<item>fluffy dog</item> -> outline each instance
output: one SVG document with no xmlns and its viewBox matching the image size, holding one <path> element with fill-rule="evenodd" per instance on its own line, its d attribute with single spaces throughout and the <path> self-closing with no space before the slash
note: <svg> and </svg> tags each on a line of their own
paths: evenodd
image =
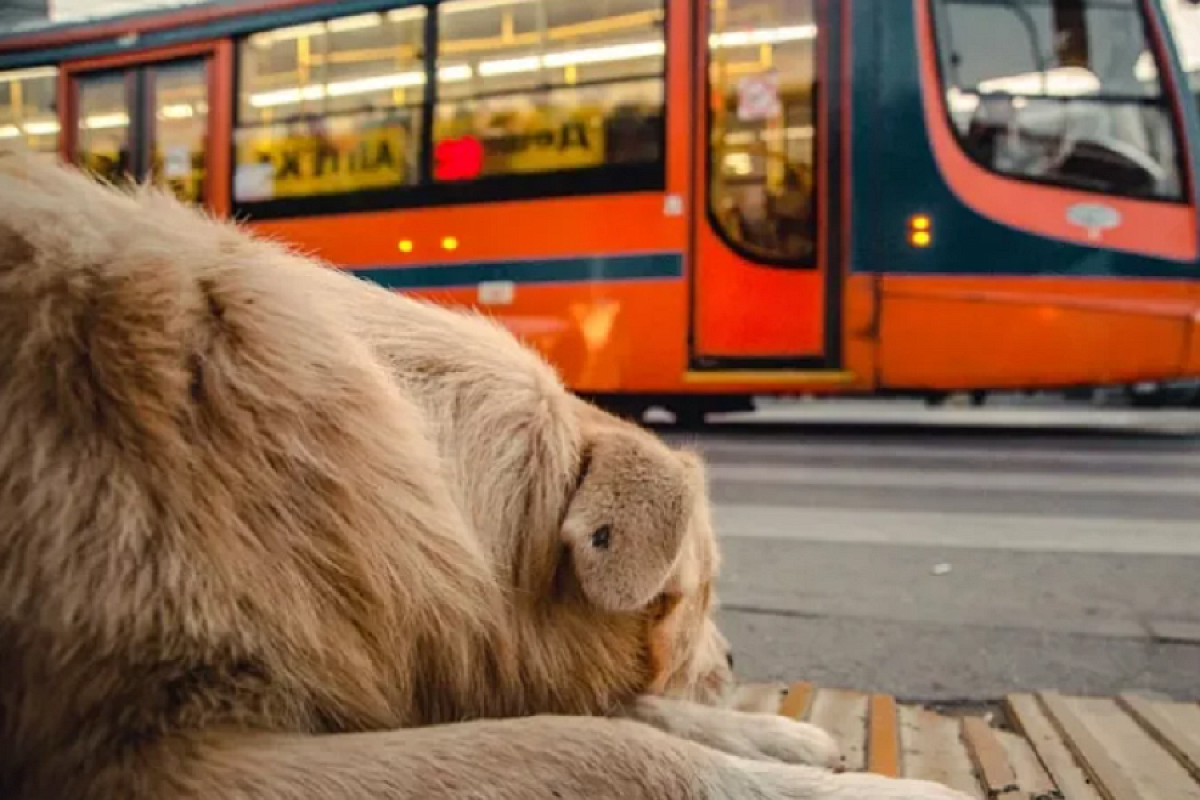
<svg viewBox="0 0 1200 800">
<path fill-rule="evenodd" d="M 934 784 L 830 772 L 835 749 L 829 736 L 811 726 L 722 707 L 732 685 L 726 645 L 709 617 L 718 562 L 700 460 L 574 398 L 535 354 L 487 319 L 399 297 L 142 189 L 121 193 L 52 162 L 4 151 L 0 163 L 0 795 L 17 800 L 133 800 L 354 798 L 962 798 Z"/>
</svg>

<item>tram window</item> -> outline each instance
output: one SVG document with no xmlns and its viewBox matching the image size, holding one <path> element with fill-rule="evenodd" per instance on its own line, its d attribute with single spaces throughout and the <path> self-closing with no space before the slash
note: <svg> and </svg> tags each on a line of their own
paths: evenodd
<svg viewBox="0 0 1200 800">
<path fill-rule="evenodd" d="M 59 144 L 59 125 L 56 112 L 56 102 L 58 70 L 49 66 L 10 71 L 0 73 L 0 139 L 7 143 L 19 143 L 34 151 L 51 154 L 57 152 Z"/>
<path fill-rule="evenodd" d="M 1036 0 L 936 0 L 938 55 L 951 119 L 962 146 L 973 159 L 999 174 L 1087 190 L 1136 197 L 1177 200 L 1182 197 L 1178 144 L 1170 106 L 1163 89 L 1157 57 L 1149 40 L 1141 4 L 1135 0 L 1077 0 L 1071 3 Z"/>
<path fill-rule="evenodd" d="M 815 169 L 817 114 L 815 98 L 818 47 L 814 0 L 782 0 L 767 5 L 751 0 L 713 0 L 709 41 L 710 123 L 709 157 L 710 209 L 717 226 L 734 245 L 761 259 L 813 264 L 816 249 L 817 213 Z"/>
<path fill-rule="evenodd" d="M 662 0 L 600 0 L 586 4 L 575 0 L 454 0 L 439 6 L 438 69 L 455 76 L 454 82 L 439 82 L 439 100 L 435 115 L 435 179 L 446 181 L 505 175 L 596 168 L 617 164 L 657 162 L 662 159 L 664 41 Z"/>
<path fill-rule="evenodd" d="M 417 181 L 421 110 L 426 76 L 423 63 L 424 7 L 416 7 L 340 18 L 255 34 L 241 43 L 239 66 L 239 103 L 235 142 L 234 198 L 240 202 L 323 195 L 342 195 L 367 190 L 390 189 Z"/>
<path fill-rule="evenodd" d="M 78 125 L 75 158 L 80 165 L 103 181 L 119 185 L 130 183 L 134 179 L 130 147 L 130 119 L 128 113 L 131 90 L 131 77 L 121 70 L 84 76 L 77 80 Z"/>
<path fill-rule="evenodd" d="M 150 102 L 155 109 L 153 147 L 150 167 L 154 182 L 169 189 L 185 202 L 201 204 L 206 201 L 206 186 L 209 112 L 208 105 L 208 69 L 202 61 L 186 61 L 157 65 L 150 73 Z"/>
</svg>

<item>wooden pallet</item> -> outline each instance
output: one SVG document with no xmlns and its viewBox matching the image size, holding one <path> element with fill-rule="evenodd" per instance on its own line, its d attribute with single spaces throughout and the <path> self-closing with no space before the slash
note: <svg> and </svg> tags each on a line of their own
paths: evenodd
<svg viewBox="0 0 1200 800">
<path fill-rule="evenodd" d="M 1009 695 L 991 711 L 936 711 L 920 706 L 897 703 L 892 696 L 819 688 L 803 682 L 793 684 L 777 712 L 820 725 L 841 742 L 848 769 L 938 781 L 982 800 L 1200 800 L 1200 704 L 1165 701 L 1129 694 L 1112 698 L 1068 696 L 1053 692 Z"/>
</svg>

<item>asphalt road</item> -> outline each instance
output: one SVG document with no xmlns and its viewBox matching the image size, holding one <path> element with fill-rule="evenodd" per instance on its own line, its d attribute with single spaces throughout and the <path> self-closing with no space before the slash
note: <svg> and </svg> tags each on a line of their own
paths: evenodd
<svg viewBox="0 0 1200 800">
<path fill-rule="evenodd" d="M 830 412 L 780 414 L 759 416 L 756 423 L 711 426 L 703 432 L 662 432 L 666 438 L 699 446 L 707 457 L 724 562 L 720 580 L 721 624 L 736 647 L 738 672 L 747 680 L 811 680 L 822 686 L 886 692 L 916 701 L 981 701 L 1013 691 L 1050 689 L 1107 694 L 1133 689 L 1200 701 L 1200 414 L 1160 416 L 1145 411 L 1104 422 L 1094 411 L 1064 411 L 1013 418 L 1010 411 L 942 414 L 938 425 L 919 425 L 860 406 Z"/>
</svg>

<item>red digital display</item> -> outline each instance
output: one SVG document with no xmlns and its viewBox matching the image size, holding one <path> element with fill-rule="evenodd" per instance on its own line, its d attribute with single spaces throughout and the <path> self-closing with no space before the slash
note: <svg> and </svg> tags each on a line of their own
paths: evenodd
<svg viewBox="0 0 1200 800">
<path fill-rule="evenodd" d="M 484 161 L 484 149 L 479 139 L 471 136 L 465 136 L 460 138 L 444 139 L 438 142 L 434 149 L 434 171 L 435 179 L 441 181 L 468 180 L 476 178 L 482 173 Z"/>
</svg>

